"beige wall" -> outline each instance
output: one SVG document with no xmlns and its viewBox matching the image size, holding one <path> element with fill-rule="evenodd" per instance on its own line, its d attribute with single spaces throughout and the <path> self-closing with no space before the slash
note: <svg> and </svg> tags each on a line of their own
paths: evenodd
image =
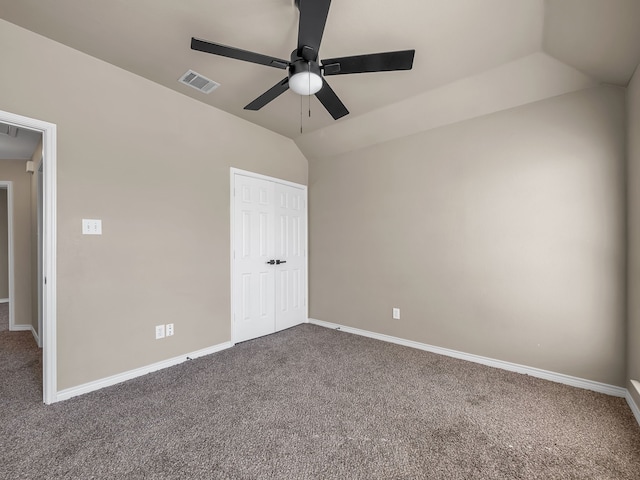
<svg viewBox="0 0 640 480">
<path fill-rule="evenodd" d="M 307 161 L 290 140 L 122 70 L 0 20 L 0 44 L 13 46 L 0 51 L 0 63 L 5 72 L 20 72 L 20 75 L 0 75 L 0 90 L 12 94 L 0 96 L 0 109 L 57 124 L 58 138 L 57 280 L 58 292 L 58 389 L 63 389 L 230 341 L 229 170 L 232 166 L 300 183 L 307 184 Z M 103 236 L 81 236 L 81 218 L 102 218 Z M 158 341 L 154 339 L 154 325 L 175 323 L 175 336 Z"/>
<path fill-rule="evenodd" d="M 624 250 L 624 186 L 625 120 L 624 90 L 602 87 L 569 94 L 325 159 L 314 160 L 310 165 L 310 317 L 318 319 L 620 386 L 625 385 Z M 401 307 L 401 320 L 391 320 L 391 307 Z"/>
<path fill-rule="evenodd" d="M 8 277 L 9 273 L 8 269 L 9 265 L 8 258 L 8 221 L 7 188 L 0 188 L 0 299 L 8 299 L 9 295 L 9 284 Z"/>
<path fill-rule="evenodd" d="M 0 180 L 12 181 L 13 199 L 13 234 L 14 264 L 14 293 L 15 299 L 14 312 L 16 325 L 31 325 L 31 273 L 30 202 L 30 174 L 26 172 L 26 160 L 1 160 L 0 165 Z"/>
<path fill-rule="evenodd" d="M 628 314 L 629 322 L 628 326 L 627 363 L 627 379 L 640 381 L 640 67 L 635 73 L 627 89 L 627 108 L 628 122 L 627 126 L 628 184 L 628 230 L 629 234 L 628 249 Z M 627 386 L 634 396 L 636 404 L 640 405 L 640 393 L 635 391 L 629 381 Z"/>
</svg>

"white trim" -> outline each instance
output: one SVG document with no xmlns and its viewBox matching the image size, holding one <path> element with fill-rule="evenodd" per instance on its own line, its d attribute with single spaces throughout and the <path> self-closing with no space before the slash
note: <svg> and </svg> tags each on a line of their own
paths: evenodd
<svg viewBox="0 0 640 480">
<path fill-rule="evenodd" d="M 11 300 L 8 298 L 4 298 L 6 299 L 0 299 L 0 304 L 5 303 L 7 303 Z"/>
<path fill-rule="evenodd" d="M 640 409 L 636 403 L 635 402 L 633 397 L 631 393 L 627 390 L 625 398 L 638 424 L 640 425 Z"/>
<path fill-rule="evenodd" d="M 296 188 L 307 190 L 307 185 L 304 185 L 274 177 L 269 176 L 240 169 L 234 167 L 230 167 L 230 177 L 232 181 L 235 175 L 241 175 L 253 178 L 258 179 L 269 181 L 281 184 L 290 186 Z M 230 184 L 233 185 L 233 183 Z"/>
<path fill-rule="evenodd" d="M 36 330 L 32 325 L 30 329 L 36 343 L 39 347 L 40 349 L 41 347 L 41 345 L 39 336 L 37 332 L 36 331 Z"/>
<path fill-rule="evenodd" d="M 43 222 L 44 226 L 43 239 L 43 278 L 47 278 L 47 283 L 43 287 L 43 327 L 40 336 L 43 340 L 43 401 L 47 404 L 55 403 L 57 394 L 57 346 L 56 323 L 57 290 L 56 231 L 57 194 L 56 187 L 57 165 L 57 128 L 55 124 L 7 112 L 0 110 L 0 122 L 11 124 L 16 126 L 41 132 L 43 136 Z M 10 302 L 10 307 L 16 302 Z"/>
<path fill-rule="evenodd" d="M 636 403 L 632 394 L 629 388 L 626 396 L 626 400 L 630 407 L 639 425 L 640 425 L 640 409 Z M 634 380 L 630 380 L 633 390 L 635 390 L 636 394 L 640 395 L 640 382 Z"/>
<path fill-rule="evenodd" d="M 115 375 L 74 387 L 59 391 L 57 395 L 56 401 L 60 401 L 67 400 L 73 397 L 81 395 L 130 380 L 153 372 L 181 364 L 186 361 L 221 351 L 229 348 L 232 346 L 230 342 L 225 342 L 220 344 L 166 360 Z"/>
<path fill-rule="evenodd" d="M 635 380 L 630 380 L 630 382 L 634 388 L 635 392 L 640 396 L 640 382 L 639 382 Z"/>
<path fill-rule="evenodd" d="M 19 325 L 14 325 L 11 331 L 31 331 L 33 327 L 31 325 L 17 324 Z"/>
<path fill-rule="evenodd" d="M 309 196 L 308 189 L 305 189 L 305 235 L 306 239 L 305 244 L 305 258 L 306 262 L 305 267 L 306 275 L 305 282 L 306 288 L 305 292 L 306 312 L 305 314 L 307 319 L 309 318 L 309 303 L 310 305 L 309 298 L 310 293 L 309 290 L 309 209 L 308 211 Z"/>
<path fill-rule="evenodd" d="M 13 181 L 8 182 L 0 182 L 1 185 L 6 183 L 7 195 L 7 202 L 8 210 L 7 214 L 8 222 L 7 228 L 8 232 L 8 277 L 9 311 L 10 331 L 16 327 L 15 322 L 15 260 L 14 256 L 15 252 L 14 247 L 14 206 Z"/>
<path fill-rule="evenodd" d="M 7 234 L 8 248 L 7 252 L 8 260 L 8 293 L 9 297 L 6 302 L 9 302 L 9 331 L 19 331 L 23 329 L 19 326 L 15 324 L 15 270 L 14 247 L 14 224 L 13 215 L 14 211 L 13 198 L 13 181 L 0 181 L 0 188 L 7 190 Z"/>
<path fill-rule="evenodd" d="M 476 363 L 532 376 L 575 387 L 594 391 L 617 397 L 626 397 L 628 393 L 625 388 L 580 378 L 536 368 L 489 358 L 431 345 L 390 336 L 310 318 L 309 323 L 327 328 L 336 329 L 346 332 L 401 345 Z"/>
<path fill-rule="evenodd" d="M 32 334 L 37 345 L 40 345 L 39 338 L 39 337 L 35 329 L 32 325 L 14 325 L 14 328 L 11 330 L 15 332 L 20 331 L 30 331 Z"/>
<path fill-rule="evenodd" d="M 230 199 L 229 203 L 230 213 L 230 251 L 229 255 L 230 267 L 229 273 L 230 285 L 230 341 L 232 345 L 235 345 L 235 324 L 234 319 L 235 315 L 234 304 L 234 279 L 235 257 L 235 176 L 236 172 L 243 172 L 232 167 L 230 169 Z"/>
<path fill-rule="evenodd" d="M 36 221 L 37 225 L 36 231 L 37 263 L 36 275 L 37 287 L 37 332 L 43 332 L 43 242 L 43 179 L 43 158 L 42 154 L 34 174 L 36 175 L 37 195 Z M 40 334 L 37 338 L 39 347 L 42 348 L 42 337 Z"/>
<path fill-rule="evenodd" d="M 235 306 L 234 297 L 234 270 L 235 266 L 234 259 L 235 237 L 235 175 L 240 175 L 273 182 L 303 190 L 305 201 L 304 209 L 305 213 L 305 235 L 306 239 L 305 248 L 305 259 L 306 263 L 305 270 L 306 317 L 308 318 L 309 314 L 309 253 L 308 245 L 309 239 L 308 229 L 309 227 L 308 210 L 308 186 L 277 178 L 232 167 L 230 167 L 230 269 L 230 273 L 231 329 L 231 344 L 235 346 L 234 310 Z"/>
</svg>

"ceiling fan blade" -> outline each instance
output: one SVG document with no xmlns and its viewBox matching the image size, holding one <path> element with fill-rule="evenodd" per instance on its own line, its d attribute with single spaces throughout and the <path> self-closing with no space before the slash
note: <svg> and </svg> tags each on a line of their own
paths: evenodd
<svg viewBox="0 0 640 480">
<path fill-rule="evenodd" d="M 328 15 L 331 0 L 296 0 L 300 12 L 298 38 L 298 48 L 302 53 L 304 59 L 308 61 L 316 61 L 326 22 Z M 303 50 L 303 46 L 308 48 Z M 307 56 L 312 57 L 314 58 L 307 58 Z"/>
<path fill-rule="evenodd" d="M 249 104 L 243 109 L 257 111 L 286 91 L 289 87 L 289 78 L 287 77 L 281 81 L 268 90 Z"/>
<path fill-rule="evenodd" d="M 315 94 L 318 99 L 335 120 L 337 120 L 350 113 L 342 102 L 324 79 L 323 79 L 323 87 Z"/>
<path fill-rule="evenodd" d="M 191 44 L 191 49 L 230 58 L 264 65 L 282 69 L 286 69 L 290 63 L 288 61 L 236 48 L 210 42 L 192 37 Z"/>
<path fill-rule="evenodd" d="M 415 50 L 400 51 L 379 53 L 327 59 L 321 61 L 323 66 L 325 76 L 335 75 L 385 71 L 408 70 L 412 68 Z"/>
</svg>

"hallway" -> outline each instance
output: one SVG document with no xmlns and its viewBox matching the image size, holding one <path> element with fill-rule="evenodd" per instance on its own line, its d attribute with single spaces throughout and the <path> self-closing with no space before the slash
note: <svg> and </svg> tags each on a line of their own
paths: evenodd
<svg viewBox="0 0 640 480">
<path fill-rule="evenodd" d="M 3 407 L 0 411 L 0 422 L 4 421 L 4 415 L 14 416 L 22 410 L 24 403 L 40 403 L 42 399 L 42 351 L 38 348 L 31 331 L 9 331 L 9 303 L 0 304 L 0 398 L 2 398 Z"/>
</svg>

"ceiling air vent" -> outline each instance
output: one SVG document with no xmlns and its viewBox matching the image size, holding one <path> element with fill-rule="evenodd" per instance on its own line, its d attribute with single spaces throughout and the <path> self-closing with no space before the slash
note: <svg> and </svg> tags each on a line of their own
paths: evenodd
<svg viewBox="0 0 640 480">
<path fill-rule="evenodd" d="M 220 84 L 201 75 L 189 69 L 179 80 L 180 82 L 207 94 L 211 92 L 215 89 L 220 86 Z"/>
</svg>

